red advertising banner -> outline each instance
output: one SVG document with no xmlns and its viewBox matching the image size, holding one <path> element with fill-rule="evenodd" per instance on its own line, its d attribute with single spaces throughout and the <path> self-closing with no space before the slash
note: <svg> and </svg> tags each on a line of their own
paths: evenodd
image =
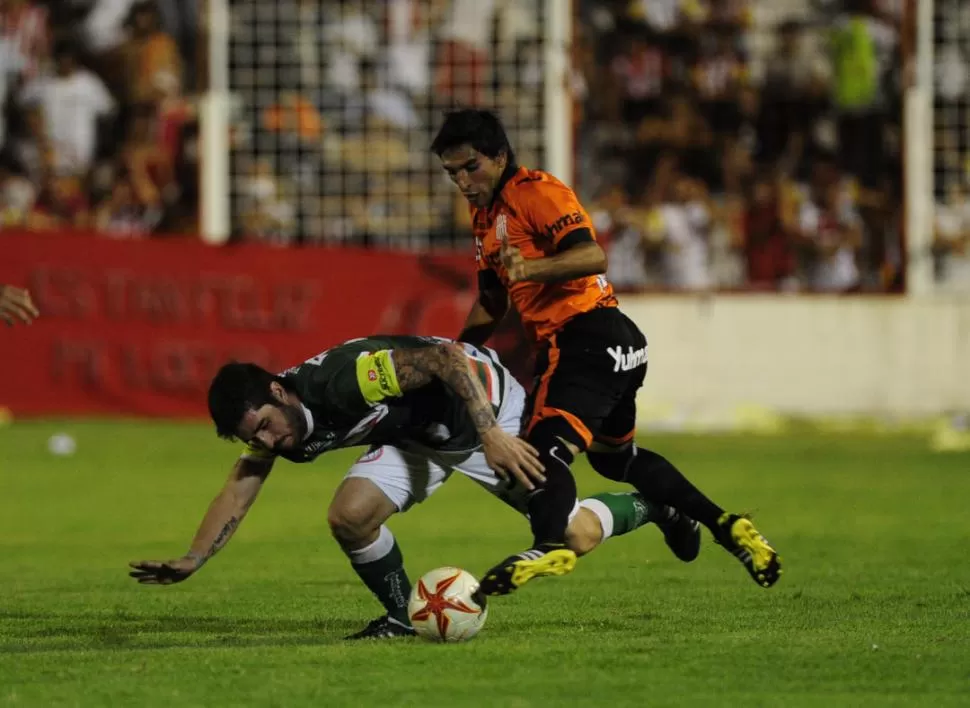
<svg viewBox="0 0 970 708">
<path fill-rule="evenodd" d="M 407 333 L 456 336 L 477 293 L 472 253 L 438 256 L 355 249 L 287 249 L 257 245 L 214 247 L 186 240 L 117 241 L 91 234 L 6 233 L 0 234 L 0 283 L 29 287 L 42 316 L 31 327 L 0 328 L 0 404 L 19 416 L 67 414 L 114 414 L 186 417 L 206 415 L 205 394 L 213 372 L 227 360 L 253 361 L 280 371 L 346 339 L 377 333 Z M 496 346 L 521 351 L 515 331 Z"/>
</svg>

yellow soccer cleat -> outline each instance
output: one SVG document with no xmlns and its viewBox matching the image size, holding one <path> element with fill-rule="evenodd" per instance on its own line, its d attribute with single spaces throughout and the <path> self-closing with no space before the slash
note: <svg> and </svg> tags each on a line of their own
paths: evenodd
<svg viewBox="0 0 970 708">
<path fill-rule="evenodd" d="M 718 519 L 718 525 L 722 531 L 722 537 L 715 541 L 723 546 L 743 564 L 753 579 L 761 586 L 767 588 L 775 584 L 782 573 L 781 558 L 767 540 L 754 526 L 746 516 L 726 513 Z"/>
<path fill-rule="evenodd" d="M 509 594 L 534 578 L 548 576 L 562 576 L 572 571 L 576 564 L 577 556 L 573 551 L 560 546 L 545 544 L 509 557 L 486 573 L 481 580 L 479 591 L 483 594 L 492 596 Z"/>
</svg>

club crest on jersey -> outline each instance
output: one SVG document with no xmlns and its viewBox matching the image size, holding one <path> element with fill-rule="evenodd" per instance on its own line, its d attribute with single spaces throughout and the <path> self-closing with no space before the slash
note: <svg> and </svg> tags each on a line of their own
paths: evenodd
<svg viewBox="0 0 970 708">
<path fill-rule="evenodd" d="M 381 458 L 383 454 L 383 446 L 370 449 L 358 458 L 357 463 L 360 464 L 372 462 Z"/>
<path fill-rule="evenodd" d="M 507 216 L 501 213 L 496 219 L 495 228 L 496 238 L 499 243 L 504 244 L 507 242 Z"/>
</svg>

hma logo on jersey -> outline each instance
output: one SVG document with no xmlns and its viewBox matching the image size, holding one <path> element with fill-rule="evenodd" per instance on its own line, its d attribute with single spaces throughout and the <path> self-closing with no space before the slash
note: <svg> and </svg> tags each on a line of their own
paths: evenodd
<svg viewBox="0 0 970 708">
<path fill-rule="evenodd" d="M 582 213 L 578 212 L 561 216 L 554 222 L 545 226 L 544 229 L 549 238 L 553 238 L 567 226 L 577 225 L 584 222 L 584 217 Z"/>
</svg>

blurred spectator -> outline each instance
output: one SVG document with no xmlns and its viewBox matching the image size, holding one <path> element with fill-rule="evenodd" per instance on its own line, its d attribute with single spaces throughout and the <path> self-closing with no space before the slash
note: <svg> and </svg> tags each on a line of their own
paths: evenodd
<svg viewBox="0 0 970 708">
<path fill-rule="evenodd" d="M 435 90 L 446 104 L 450 102 L 462 105 L 484 105 L 488 98 L 486 91 L 491 66 L 489 52 L 497 0 L 452 0 L 442 27 L 434 81 Z"/>
<path fill-rule="evenodd" d="M 960 19 L 955 24 L 951 18 L 958 17 L 960 9 L 958 0 L 942 0 L 935 5 L 934 33 L 936 41 L 934 51 L 934 82 L 933 86 L 935 146 L 935 195 L 938 200 L 944 200 L 950 182 L 955 178 L 966 180 L 970 175 L 970 163 L 966 160 L 970 150 L 970 133 L 965 128 L 970 117 L 970 55 L 960 28 Z M 962 23 L 965 28 L 970 20 L 969 11 L 964 7 L 963 12 L 966 18 Z"/>
<path fill-rule="evenodd" d="M 322 42 L 327 51 L 328 57 L 326 68 L 325 84 L 343 93 L 352 94 L 361 90 L 362 80 L 360 69 L 360 60 L 372 58 L 377 51 L 379 37 L 377 23 L 365 10 L 364 4 L 356 0 L 349 0 L 345 2 L 330 4 L 323 18 L 323 29 Z M 316 64 L 316 57 L 307 57 L 310 66 Z"/>
<path fill-rule="evenodd" d="M 19 50 L 15 42 L 5 37 L 0 37 L 0 149 L 6 145 L 6 122 L 7 104 L 11 89 L 16 87 L 20 82 L 23 72 L 27 66 L 27 62 Z"/>
<path fill-rule="evenodd" d="M 94 55 L 105 55 L 116 49 L 120 48 L 127 38 L 125 24 L 132 8 L 138 0 L 94 0 L 91 8 L 82 24 L 82 34 L 86 46 Z"/>
<path fill-rule="evenodd" d="M 135 198 L 140 205 L 155 209 L 161 209 L 163 202 L 172 203 L 177 195 L 177 187 L 174 180 L 173 155 L 158 141 L 157 126 L 157 113 L 151 104 L 141 104 L 134 107 L 129 125 L 129 135 L 122 149 L 121 160 L 127 174 L 125 181 L 131 188 Z"/>
<path fill-rule="evenodd" d="M 109 195 L 97 208 L 92 225 L 99 231 L 116 238 L 144 237 L 152 232 L 161 220 L 162 212 L 158 207 L 147 203 L 138 197 L 136 188 L 130 174 L 122 172 L 112 188 Z"/>
<path fill-rule="evenodd" d="M 754 9 L 752 5 L 752 0 L 705 0 L 706 20 L 713 25 L 723 27 L 729 27 L 735 29 L 741 29 L 749 27 L 754 20 Z"/>
<path fill-rule="evenodd" d="M 43 187 L 27 218 L 27 227 L 36 230 L 45 230 L 69 228 L 85 229 L 89 224 L 89 205 L 82 180 L 74 175 L 59 175 L 52 172 L 45 180 Z"/>
<path fill-rule="evenodd" d="M 239 189 L 241 197 L 241 223 L 244 236 L 251 240 L 286 245 L 294 242 L 296 235 L 296 209 L 292 200 L 285 195 L 282 181 L 275 175 L 271 164 L 265 160 L 259 160 L 253 163 L 243 179 Z"/>
<path fill-rule="evenodd" d="M 407 93 L 390 85 L 381 74 L 374 62 L 364 61 L 362 68 L 362 91 L 345 105 L 345 124 L 361 126 L 368 121 L 373 121 L 378 129 L 385 127 L 404 131 L 419 128 L 421 121 Z"/>
<path fill-rule="evenodd" d="M 758 123 L 759 143 L 758 159 L 765 162 L 781 160 L 787 172 L 793 171 L 803 156 L 806 146 L 813 138 L 812 127 L 825 111 L 831 70 L 827 59 L 803 25 L 794 21 L 787 21 L 780 26 L 775 51 L 767 57 Z"/>
<path fill-rule="evenodd" d="M 166 34 L 174 38 L 178 47 L 182 59 L 190 69 L 183 74 L 183 80 L 187 89 L 195 89 L 195 72 L 191 70 L 195 65 L 195 60 L 198 49 L 198 38 L 199 22 L 206 5 L 198 0 L 156 0 L 161 24 Z"/>
<path fill-rule="evenodd" d="M 735 48 L 733 31 L 725 28 L 704 36 L 701 42 L 701 53 L 691 72 L 695 89 L 701 108 L 707 119 L 708 123 L 716 134 L 722 135 L 734 132 L 739 121 L 738 106 L 739 89 L 748 76 L 743 59 Z"/>
<path fill-rule="evenodd" d="M 27 160 L 43 173 L 52 172 L 58 175 L 85 176 L 92 165 L 98 146 L 99 122 L 111 116 L 117 105 L 99 78 L 78 65 L 77 49 L 69 41 L 60 41 L 54 48 L 55 73 L 51 76 L 37 78 L 25 87 L 21 101 L 29 109 L 28 121 L 33 142 L 26 146 Z M 49 184 L 44 192 L 51 194 Z"/>
<path fill-rule="evenodd" d="M 153 0 L 142 0 L 132 5 L 127 23 L 130 30 L 129 39 L 124 48 L 125 65 L 128 73 L 126 83 L 126 100 L 132 104 L 157 104 L 168 98 L 179 96 L 182 84 L 182 66 L 177 46 L 173 38 L 162 30 L 158 10 Z"/>
<path fill-rule="evenodd" d="M 868 188 L 877 185 L 884 164 L 883 155 L 883 142 L 889 106 L 885 74 L 889 68 L 897 39 L 897 30 L 872 14 L 870 0 L 845 0 L 846 12 L 838 18 L 831 34 L 833 65 L 833 102 L 837 112 L 840 156 L 842 167 Z"/>
<path fill-rule="evenodd" d="M 657 231 L 659 238 L 651 243 L 659 253 L 663 264 L 664 284 L 667 288 L 678 291 L 704 292 L 711 289 L 714 285 L 711 275 L 709 245 L 713 214 L 706 190 L 702 183 L 683 174 L 676 174 L 659 210 L 660 224 Z"/>
<path fill-rule="evenodd" d="M 636 36 L 630 40 L 629 48 L 615 57 L 612 63 L 612 70 L 619 82 L 622 107 L 621 116 L 624 121 L 634 125 L 659 111 L 664 94 L 668 69 L 663 51 L 659 45 L 651 42 L 644 36 Z"/>
<path fill-rule="evenodd" d="M 298 140 L 310 142 L 315 141 L 319 142 L 323 134 L 324 126 L 323 118 L 310 101 L 301 95 L 288 92 L 280 95 L 278 102 L 271 105 L 262 114 L 262 129 L 269 133 L 291 136 Z M 355 118 L 362 119 L 362 110 Z"/>
<path fill-rule="evenodd" d="M 814 166 L 811 187 L 798 208 L 797 225 L 799 236 L 805 246 L 807 279 L 809 288 L 814 291 L 848 293 L 856 290 L 861 286 L 858 256 L 863 244 L 861 220 L 833 157 L 819 158 Z"/>
<path fill-rule="evenodd" d="M 406 90 L 412 95 L 423 95 L 429 90 L 431 82 L 432 49 L 431 20 L 434 9 L 431 3 L 418 0 L 389 0 L 387 7 L 387 45 L 384 58 L 388 75 L 387 80 L 390 86 Z"/>
<path fill-rule="evenodd" d="M 12 228 L 26 225 L 28 215 L 32 210 L 36 196 L 36 190 L 32 182 L 24 175 L 18 172 L 12 161 L 4 156 L 0 161 L 0 228 Z"/>
<path fill-rule="evenodd" d="M 797 289 L 795 245 L 785 218 L 785 188 L 777 176 L 763 170 L 754 180 L 747 195 L 747 203 L 738 245 L 743 252 L 746 269 L 746 277 L 749 287 L 756 290 L 771 290 L 792 291 Z"/>
<path fill-rule="evenodd" d="M 636 134 L 636 139 L 640 146 L 636 153 L 636 164 L 631 176 L 634 181 L 630 191 L 635 190 L 635 184 L 643 182 L 647 174 L 657 166 L 660 154 L 666 154 L 677 160 L 684 172 L 709 183 L 717 180 L 720 170 L 716 153 L 712 149 L 715 137 L 707 121 L 701 114 L 696 103 L 688 93 L 672 94 L 665 102 L 664 110 L 657 114 L 646 118 L 639 124 Z"/>
<path fill-rule="evenodd" d="M 28 78 L 32 78 L 45 70 L 49 55 L 51 38 L 48 21 L 48 11 L 42 5 L 25 0 L 1 0 L 0 5 L 0 36 L 5 41 L 10 42 L 25 62 L 23 70 Z"/>
<path fill-rule="evenodd" d="M 684 10 L 692 11 L 695 16 L 700 13 L 701 7 L 699 3 L 695 2 L 686 3 L 681 0 L 629 0 L 627 13 L 630 18 L 644 23 L 656 32 L 663 33 L 668 33 L 678 29 L 686 18 Z"/>
<path fill-rule="evenodd" d="M 648 234 L 644 226 L 657 212 L 647 207 L 636 211 L 630 204 L 626 192 L 619 184 L 607 188 L 605 193 L 591 204 L 590 213 L 598 238 L 608 255 L 608 279 L 619 290 L 632 290 L 644 288 L 652 283 L 647 260 L 647 244 Z"/>
<path fill-rule="evenodd" d="M 965 189 L 954 182 L 947 191 L 946 200 L 935 205 L 935 238 L 934 247 L 938 257 L 938 281 L 945 291 L 970 293 L 970 200 Z"/>
</svg>

